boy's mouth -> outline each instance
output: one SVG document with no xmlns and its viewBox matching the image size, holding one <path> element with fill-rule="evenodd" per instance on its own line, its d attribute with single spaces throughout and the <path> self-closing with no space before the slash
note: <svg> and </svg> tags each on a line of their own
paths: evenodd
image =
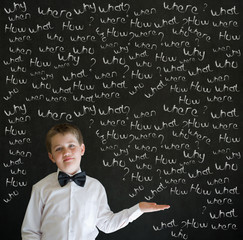
<svg viewBox="0 0 243 240">
<path fill-rule="evenodd" d="M 64 162 L 71 161 L 74 159 L 70 157 L 68 158 L 66 158 L 63 160 Z"/>
</svg>

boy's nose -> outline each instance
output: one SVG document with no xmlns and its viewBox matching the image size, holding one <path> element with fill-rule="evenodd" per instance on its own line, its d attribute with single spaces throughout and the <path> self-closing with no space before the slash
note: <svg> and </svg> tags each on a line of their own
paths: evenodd
<svg viewBox="0 0 243 240">
<path fill-rule="evenodd" d="M 66 156 L 68 156 L 70 153 L 69 149 L 64 149 L 63 155 Z"/>
</svg>

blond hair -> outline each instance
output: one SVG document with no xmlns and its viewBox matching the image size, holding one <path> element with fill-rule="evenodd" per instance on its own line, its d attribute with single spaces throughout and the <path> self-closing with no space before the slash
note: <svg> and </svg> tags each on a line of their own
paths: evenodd
<svg viewBox="0 0 243 240">
<path fill-rule="evenodd" d="M 83 136 L 80 130 L 77 126 L 67 123 L 62 123 L 64 124 L 59 124 L 54 126 L 47 132 L 46 139 L 46 145 L 47 151 L 51 153 L 51 141 L 52 137 L 53 137 L 58 134 L 62 134 L 64 135 L 68 133 L 70 133 L 74 135 L 78 141 L 80 145 L 83 143 Z"/>
</svg>

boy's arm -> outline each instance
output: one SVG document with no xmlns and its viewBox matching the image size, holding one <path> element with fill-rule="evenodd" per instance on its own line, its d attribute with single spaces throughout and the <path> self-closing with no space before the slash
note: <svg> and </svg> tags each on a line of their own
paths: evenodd
<svg viewBox="0 0 243 240">
<path fill-rule="evenodd" d="M 36 190 L 34 186 L 33 185 L 31 196 L 25 215 L 21 230 L 22 240 L 40 240 L 41 238 L 40 226 L 41 218 L 41 214 L 43 206 L 40 196 L 39 191 Z"/>
<path fill-rule="evenodd" d="M 110 233 L 118 230 L 126 226 L 131 222 L 132 222 L 142 215 L 142 213 L 159 211 L 167 209 L 171 206 L 167 205 L 158 205 L 155 203 L 142 202 L 128 209 L 125 209 L 117 213 L 114 213 L 111 211 L 107 201 L 107 198 L 105 190 L 100 198 L 100 204 L 97 222 L 97 227 L 102 231 L 106 233 Z"/>
<path fill-rule="evenodd" d="M 129 209 L 125 209 L 119 212 L 115 213 L 112 212 L 109 207 L 107 203 L 106 206 L 104 206 L 100 209 L 97 221 L 97 226 L 99 229 L 105 233 L 111 233 L 116 231 L 126 226 L 131 222 L 132 222 L 142 215 L 143 213 L 139 207 L 139 203 Z"/>
</svg>

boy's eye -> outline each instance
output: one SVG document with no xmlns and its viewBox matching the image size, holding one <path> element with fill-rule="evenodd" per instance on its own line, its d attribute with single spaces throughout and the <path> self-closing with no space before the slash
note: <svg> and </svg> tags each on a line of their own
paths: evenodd
<svg viewBox="0 0 243 240">
<path fill-rule="evenodd" d="M 69 146 L 70 148 L 74 148 L 76 146 L 74 144 L 70 144 Z"/>
<path fill-rule="evenodd" d="M 57 152 L 58 152 L 62 150 L 62 149 L 63 148 L 59 147 L 54 150 Z"/>
</svg>

